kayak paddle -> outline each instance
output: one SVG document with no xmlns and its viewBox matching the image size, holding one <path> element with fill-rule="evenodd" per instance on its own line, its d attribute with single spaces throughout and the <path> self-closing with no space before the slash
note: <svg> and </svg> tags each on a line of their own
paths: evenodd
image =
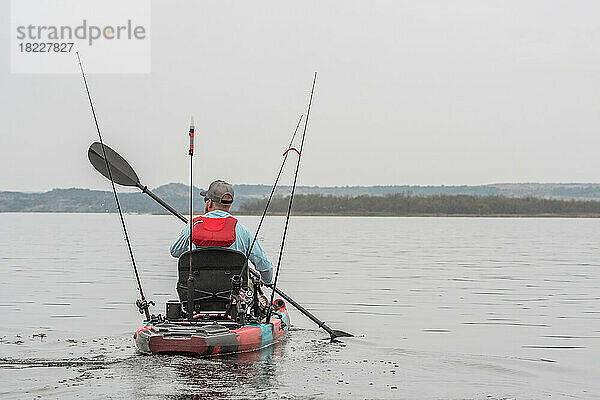
<svg viewBox="0 0 600 400">
<path fill-rule="evenodd" d="M 187 224 L 188 220 L 178 212 L 152 192 L 145 186 L 141 184 L 139 179 L 136 173 L 127 161 L 115 151 L 106 145 L 95 141 L 90 147 L 88 151 L 88 158 L 96 170 L 109 179 L 111 179 L 106 167 L 107 163 L 110 167 L 113 181 L 121 185 L 138 187 L 142 192 L 147 194 L 183 222 Z M 352 337 L 355 335 L 339 330 L 333 330 L 289 296 L 278 288 L 276 286 L 273 290 L 329 334 L 332 341 L 339 337 Z M 260 278 L 260 274 L 250 268 L 249 271 L 255 276 Z M 104 152 L 101 148 L 104 147 Z M 106 154 L 106 159 L 103 155 Z M 265 286 L 270 287 L 270 285 Z"/>
</svg>

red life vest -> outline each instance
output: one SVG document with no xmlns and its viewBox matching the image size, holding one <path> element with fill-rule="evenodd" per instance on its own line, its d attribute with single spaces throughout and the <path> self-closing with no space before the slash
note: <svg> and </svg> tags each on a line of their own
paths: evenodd
<svg viewBox="0 0 600 400">
<path fill-rule="evenodd" d="M 192 243 L 197 246 L 218 246 L 227 247 L 231 245 L 235 242 L 236 238 L 235 228 L 238 220 L 232 217 L 220 218 L 210 218 L 201 216 L 193 219 L 192 239 Z"/>
</svg>

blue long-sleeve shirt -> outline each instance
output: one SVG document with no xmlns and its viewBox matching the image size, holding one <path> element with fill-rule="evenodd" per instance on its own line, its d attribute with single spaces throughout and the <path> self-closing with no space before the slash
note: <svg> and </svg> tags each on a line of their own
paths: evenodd
<svg viewBox="0 0 600 400">
<path fill-rule="evenodd" d="M 273 267 L 267 256 L 262 249 L 258 241 L 256 241 L 249 256 L 249 260 L 254 264 L 256 270 L 260 272 L 262 281 L 268 284 L 272 283 L 273 273 Z M 239 251 L 246 254 L 252 243 L 253 239 L 253 235 L 249 232 L 247 228 L 238 221 L 236 225 L 236 241 L 228 248 Z M 178 257 L 189 249 L 190 226 L 188 224 L 181 232 L 179 236 L 170 247 L 170 252 L 173 257 Z M 230 217 L 231 214 L 222 210 L 214 210 L 203 215 L 203 217 L 214 218 L 223 218 Z M 199 246 L 192 244 L 194 249 Z"/>
</svg>

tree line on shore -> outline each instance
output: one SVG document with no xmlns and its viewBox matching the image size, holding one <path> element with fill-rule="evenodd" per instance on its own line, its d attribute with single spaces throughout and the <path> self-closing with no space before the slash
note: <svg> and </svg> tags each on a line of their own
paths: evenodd
<svg viewBox="0 0 600 400">
<path fill-rule="evenodd" d="M 530 197 L 509 197 L 493 195 L 486 196 L 464 195 L 448 195 L 412 196 L 403 193 L 381 196 L 362 195 L 358 196 L 326 196 L 318 194 L 295 195 L 292 214 L 301 215 L 374 215 L 405 216 L 418 215 L 505 215 L 509 216 L 530 215 L 557 215 L 600 216 L 600 201 L 564 200 Z M 273 214 L 283 214 L 287 212 L 289 197 L 273 197 L 268 211 Z M 248 214 L 259 214 L 263 212 L 267 199 L 263 199 L 244 203 L 240 211 Z"/>
</svg>

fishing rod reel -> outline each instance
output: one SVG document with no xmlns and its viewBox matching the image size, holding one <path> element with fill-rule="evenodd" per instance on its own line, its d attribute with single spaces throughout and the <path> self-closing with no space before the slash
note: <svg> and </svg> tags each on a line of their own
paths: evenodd
<svg viewBox="0 0 600 400">
<path fill-rule="evenodd" d="M 152 301 L 148 301 L 145 299 L 137 299 L 136 301 L 136 305 L 140 314 L 144 314 L 147 309 L 148 311 L 150 306 L 155 306 L 155 303 Z"/>
<path fill-rule="evenodd" d="M 232 275 L 231 280 L 232 290 L 227 314 L 234 320 L 241 325 L 245 325 L 246 309 L 246 305 L 243 297 L 242 296 L 242 281 L 240 275 Z"/>
<path fill-rule="evenodd" d="M 150 314 L 149 309 L 150 306 L 155 306 L 155 303 L 152 301 L 148 301 L 145 299 L 137 299 L 135 303 L 137 307 L 140 314 L 145 314 L 147 318 L 148 322 L 156 322 L 160 320 L 161 320 L 161 315 L 157 316 L 153 314 Z"/>
<path fill-rule="evenodd" d="M 268 301 L 262 290 L 261 286 L 262 284 L 259 278 L 252 277 L 252 280 L 254 288 L 254 300 L 253 304 L 254 314 L 258 322 L 265 320 L 268 321 L 267 315 L 270 313 L 268 312 L 269 308 Z"/>
<path fill-rule="evenodd" d="M 255 322 L 260 319 L 259 315 L 255 314 L 256 308 L 256 296 L 252 289 L 242 287 L 242 280 L 239 274 L 231 277 L 232 291 L 230 298 L 230 301 L 227 314 L 240 325 L 243 325 L 250 321 Z M 255 282 L 255 289 L 258 284 Z"/>
</svg>

